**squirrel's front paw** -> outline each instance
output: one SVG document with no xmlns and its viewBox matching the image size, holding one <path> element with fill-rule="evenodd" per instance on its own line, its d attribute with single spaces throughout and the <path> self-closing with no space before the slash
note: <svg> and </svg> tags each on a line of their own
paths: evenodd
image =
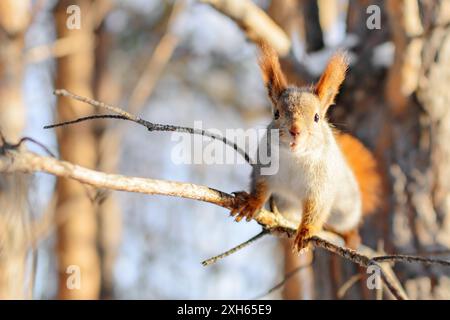
<svg viewBox="0 0 450 320">
<path fill-rule="evenodd" d="M 236 199 L 234 207 L 231 211 L 231 216 L 236 216 L 235 221 L 238 222 L 242 220 L 245 217 L 248 222 L 253 218 L 255 214 L 259 212 L 263 205 L 259 199 L 251 194 L 244 191 L 234 192 L 233 193 Z"/>
<path fill-rule="evenodd" d="M 295 253 L 299 253 L 301 254 L 308 251 L 310 247 L 309 240 L 314 234 L 315 227 L 311 226 L 302 226 L 298 228 L 294 242 L 293 250 Z"/>
</svg>

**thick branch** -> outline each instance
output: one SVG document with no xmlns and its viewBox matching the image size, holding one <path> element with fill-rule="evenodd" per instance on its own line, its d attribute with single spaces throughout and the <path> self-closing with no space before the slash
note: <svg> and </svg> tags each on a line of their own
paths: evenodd
<svg viewBox="0 0 450 320">
<path fill-rule="evenodd" d="M 232 195 L 204 186 L 187 183 L 135 177 L 131 177 L 115 174 L 109 174 L 89 169 L 50 157 L 41 156 L 31 152 L 11 150 L 7 150 L 5 154 L 0 157 L 0 172 L 22 172 L 26 173 L 43 172 L 62 177 L 70 178 L 97 188 L 103 188 L 112 190 L 134 192 L 155 195 L 164 195 L 184 198 L 208 202 L 228 209 L 232 208 L 235 199 Z M 269 211 L 263 210 L 256 219 L 261 224 L 269 228 L 284 228 L 288 230 L 294 230 L 296 227 L 281 217 L 275 215 Z"/>
</svg>

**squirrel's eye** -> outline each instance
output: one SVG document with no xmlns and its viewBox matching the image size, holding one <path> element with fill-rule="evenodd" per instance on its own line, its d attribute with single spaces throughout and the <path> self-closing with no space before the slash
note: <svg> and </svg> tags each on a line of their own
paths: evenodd
<svg viewBox="0 0 450 320">
<path fill-rule="evenodd" d="M 316 113 L 314 117 L 314 121 L 317 122 L 319 121 L 319 115 Z"/>
<path fill-rule="evenodd" d="M 274 118 L 275 120 L 279 119 L 280 115 L 279 111 L 277 109 L 274 114 Z"/>
</svg>

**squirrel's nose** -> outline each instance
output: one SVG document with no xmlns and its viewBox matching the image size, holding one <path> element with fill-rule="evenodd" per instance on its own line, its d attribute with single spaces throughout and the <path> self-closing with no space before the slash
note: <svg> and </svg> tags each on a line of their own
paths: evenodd
<svg viewBox="0 0 450 320">
<path fill-rule="evenodd" d="M 296 138 L 300 133 L 300 131 L 298 127 L 294 127 L 293 125 L 289 131 L 289 132 L 292 136 L 292 137 Z"/>
</svg>

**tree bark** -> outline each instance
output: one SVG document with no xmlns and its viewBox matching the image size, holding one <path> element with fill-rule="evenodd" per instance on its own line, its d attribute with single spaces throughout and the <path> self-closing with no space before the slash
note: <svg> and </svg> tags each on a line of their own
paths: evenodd
<svg viewBox="0 0 450 320">
<path fill-rule="evenodd" d="M 323 34 L 319 18 L 319 9 L 318 4 L 316 0 L 301 0 L 301 9 L 304 13 L 304 18 L 306 37 L 306 51 L 311 52 L 321 50 L 324 46 Z"/>
<path fill-rule="evenodd" d="M 56 218 L 64 222 L 57 227 L 57 246 L 56 250 L 59 272 L 58 299 L 98 299 L 100 292 L 100 263 L 97 248 L 97 232 L 98 228 L 95 203 L 91 199 L 90 190 L 76 182 L 65 179 L 58 179 L 56 188 L 57 196 Z M 93 77 L 95 56 L 94 54 L 95 2 L 86 0 L 68 1 L 59 1 L 55 9 L 55 17 L 57 34 L 58 38 L 67 37 L 85 37 L 90 40 L 85 42 L 85 47 L 68 56 L 57 59 L 57 68 L 56 87 L 69 89 L 86 96 L 93 97 Z M 57 131 L 60 154 L 61 158 L 89 168 L 95 168 L 97 162 L 96 141 L 92 121 L 75 127 L 65 127 Z M 86 115 L 92 112 L 78 102 L 65 98 L 59 97 L 57 107 L 58 121 L 63 121 Z M 66 24 L 69 16 L 66 11 L 69 5 L 77 5 L 81 10 L 81 29 L 69 29 Z M 69 285 L 73 277 L 81 276 L 80 287 L 74 287 Z M 80 273 L 70 273 L 71 266 L 75 266 Z"/>
<path fill-rule="evenodd" d="M 448 87 L 450 76 L 450 0 L 427 2 L 413 0 L 368 2 L 368 0 L 350 1 L 347 22 L 347 32 L 355 34 L 359 37 L 359 43 L 351 50 L 356 56 L 337 101 L 330 114 L 331 121 L 340 129 L 355 135 L 374 151 L 384 175 L 384 202 L 376 213 L 365 218 L 361 231 L 363 243 L 390 253 L 418 253 L 450 249 L 450 163 L 450 147 L 448 143 L 450 136 L 450 93 Z M 394 268 L 411 299 L 450 299 L 449 270 L 438 266 L 424 266 L 397 264 Z M 314 299 L 337 298 L 336 293 L 348 280 L 363 271 L 337 257 L 316 253 L 314 264 Z M 367 289 L 367 275 L 364 271 L 356 282 L 344 293 L 343 299 L 359 299 L 392 298 L 389 294 L 380 295 L 380 291 Z M 389 68 L 376 62 L 376 48 L 390 40 L 396 48 L 393 63 Z M 370 30 L 366 27 L 367 7 L 370 3 L 378 5 L 381 10 L 381 29 Z M 301 297 L 298 283 L 288 282 L 285 287 L 285 298 Z M 287 271 L 291 270 L 295 265 L 286 247 L 286 259 Z"/>
<path fill-rule="evenodd" d="M 345 130 L 353 132 L 375 151 L 386 177 L 385 203 L 375 215 L 366 218 L 362 230 L 362 237 L 365 243 L 373 247 L 381 243 L 387 252 L 412 253 L 450 249 L 450 184 L 448 178 L 450 174 L 450 148 L 448 144 L 450 137 L 450 93 L 447 88 L 450 75 L 450 9 L 450 0 L 428 2 L 426 7 L 422 2 L 405 0 L 383 2 L 382 11 L 382 30 L 368 30 L 364 28 L 365 19 L 359 19 L 360 29 L 365 30 L 363 44 L 358 48 L 359 57 L 356 64 L 352 66 L 332 116 L 335 123 L 346 123 Z M 395 269 L 411 299 L 450 299 L 449 270 L 445 268 L 398 264 Z M 392 39 L 395 49 L 394 61 L 387 71 L 374 63 L 374 59 L 365 59 L 373 55 L 376 45 Z M 369 291 L 362 281 L 359 292 L 354 288 L 351 298 L 375 298 L 375 292 Z M 362 16 L 359 12 L 351 16 Z M 435 16 L 433 20 L 426 17 Z"/>
<path fill-rule="evenodd" d="M 99 198 L 97 211 L 98 221 L 98 244 L 101 272 L 101 286 L 100 299 L 112 299 L 114 296 L 114 281 L 113 276 L 114 266 L 121 238 L 122 228 L 122 219 L 120 207 L 114 194 L 106 190 Z M 101 101 L 107 101 L 114 105 L 118 104 L 121 94 L 121 88 L 114 77 L 111 73 L 108 66 L 108 54 L 113 46 L 113 40 L 102 22 L 97 31 L 96 66 L 94 84 L 94 90 L 96 98 Z M 111 126 L 111 122 L 106 121 L 104 122 L 99 122 L 96 133 L 98 156 L 97 169 L 103 172 L 117 172 L 120 152 L 120 131 L 117 126 Z"/>
<path fill-rule="evenodd" d="M 404 183 L 404 191 L 394 193 L 393 202 L 394 208 L 392 238 L 394 246 L 400 251 L 427 251 L 450 248 L 450 162 L 450 147 L 448 143 L 450 136 L 450 93 L 448 89 L 450 74 L 450 0 L 435 1 L 427 8 L 422 6 L 422 15 L 419 1 L 403 1 L 398 2 L 390 1 L 388 5 L 396 48 L 396 59 L 391 70 L 399 70 L 402 86 L 393 81 L 389 82 L 386 95 L 392 118 L 396 120 L 392 127 L 393 144 L 392 161 L 396 174 L 392 176 L 394 185 L 400 181 Z M 446 269 L 435 267 L 419 267 L 413 268 L 404 266 L 400 270 L 411 274 L 405 281 L 405 289 L 412 298 L 423 299 L 450 299 L 450 272 Z M 423 19 L 431 13 L 436 17 L 432 23 Z M 397 6 L 401 6 L 402 16 L 398 16 Z M 397 98 L 391 93 L 398 89 Z M 409 228 L 404 229 L 405 222 Z"/>
</svg>

